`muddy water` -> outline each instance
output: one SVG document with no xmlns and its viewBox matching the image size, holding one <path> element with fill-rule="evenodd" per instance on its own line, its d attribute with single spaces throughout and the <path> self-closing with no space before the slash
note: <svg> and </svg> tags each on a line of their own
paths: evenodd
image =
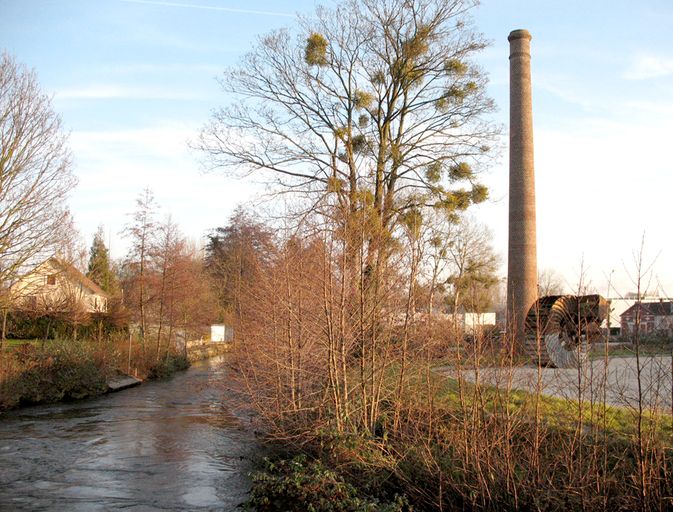
<svg viewBox="0 0 673 512">
<path fill-rule="evenodd" d="M 255 448 L 252 435 L 228 410 L 223 387 L 227 376 L 221 361 L 212 360 L 197 365 L 167 381 L 151 383 L 96 399 L 74 403 L 29 408 L 0 415 L 0 510 L 122 510 L 137 511 L 170 510 L 235 510 L 244 499 L 249 486 L 247 475 Z"/>
</svg>

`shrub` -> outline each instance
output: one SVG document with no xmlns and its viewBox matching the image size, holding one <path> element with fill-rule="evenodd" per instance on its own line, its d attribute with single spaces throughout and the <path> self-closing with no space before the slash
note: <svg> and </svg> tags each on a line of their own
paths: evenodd
<svg viewBox="0 0 673 512">
<path fill-rule="evenodd" d="M 30 344 L 17 348 L 14 355 L 16 366 L 12 375 L 8 375 L 0 384 L 0 408 L 9 408 L 24 404 L 50 403 L 65 400 L 71 400 L 100 395 L 107 390 L 106 376 L 111 370 L 107 363 L 96 358 L 87 345 L 80 342 L 64 342 L 57 341 L 50 343 L 43 351 Z"/>
<path fill-rule="evenodd" d="M 147 378 L 152 379 L 159 379 L 168 378 L 178 371 L 186 370 L 190 365 L 189 360 L 184 355 L 170 354 L 166 358 L 163 357 L 156 363 L 149 368 Z"/>
<path fill-rule="evenodd" d="M 70 339 L 74 338 L 87 339 L 97 339 L 101 337 L 109 337 L 121 333 L 128 334 L 128 328 L 123 318 L 119 320 L 120 313 L 113 311 L 108 314 L 92 314 L 83 316 L 79 322 L 74 323 L 71 319 L 65 318 L 60 315 L 49 315 L 35 316 L 25 312 L 13 311 L 8 314 L 7 321 L 7 336 L 16 339 Z"/>
<path fill-rule="evenodd" d="M 397 497 L 394 502 L 383 503 L 373 498 L 360 496 L 356 488 L 343 480 L 340 475 L 324 466 L 320 461 L 308 461 L 305 456 L 301 455 L 288 461 L 284 460 L 273 462 L 265 459 L 265 470 L 252 475 L 253 485 L 250 498 L 246 504 L 247 509 L 262 512 L 397 512 L 411 509 L 403 498 Z"/>
</svg>

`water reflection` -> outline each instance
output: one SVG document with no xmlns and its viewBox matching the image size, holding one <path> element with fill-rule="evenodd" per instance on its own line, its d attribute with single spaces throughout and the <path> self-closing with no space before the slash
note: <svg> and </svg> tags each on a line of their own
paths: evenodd
<svg viewBox="0 0 673 512">
<path fill-rule="evenodd" d="M 0 416 L 0 510 L 106 510 L 122 508 L 132 510 L 233 510 L 244 500 L 248 485 L 246 474 L 249 469 L 248 458 L 254 449 L 252 436 L 228 410 L 222 399 L 224 392 L 222 388 L 226 373 L 217 361 L 198 365 L 166 382 L 152 383 L 94 400 L 75 403 L 25 409 Z"/>
</svg>

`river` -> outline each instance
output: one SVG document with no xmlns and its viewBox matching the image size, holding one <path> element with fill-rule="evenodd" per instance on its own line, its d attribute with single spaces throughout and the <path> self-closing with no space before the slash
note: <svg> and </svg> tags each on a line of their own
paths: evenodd
<svg viewBox="0 0 673 512">
<path fill-rule="evenodd" d="M 167 381 L 153 382 L 103 397 L 74 403 L 32 407 L 0 414 L 0 510 L 54 510 L 65 511 L 116 510 L 143 511 L 166 510 L 235 510 L 244 499 L 249 486 L 250 457 L 255 449 L 253 436 L 230 411 L 225 400 L 227 369 L 216 359 L 197 364 Z"/>
</svg>

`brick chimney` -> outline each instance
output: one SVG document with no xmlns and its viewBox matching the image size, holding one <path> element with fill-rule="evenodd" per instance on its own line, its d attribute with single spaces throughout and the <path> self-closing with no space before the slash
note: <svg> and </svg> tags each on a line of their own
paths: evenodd
<svg viewBox="0 0 673 512">
<path fill-rule="evenodd" d="M 530 55 L 531 34 L 526 30 L 514 30 L 509 34 L 510 52 L 510 136 L 509 159 L 509 231 L 507 292 L 508 332 L 520 346 L 523 342 L 525 319 L 527 312 L 538 297 L 537 280 L 536 223 L 533 132 Z"/>
</svg>

